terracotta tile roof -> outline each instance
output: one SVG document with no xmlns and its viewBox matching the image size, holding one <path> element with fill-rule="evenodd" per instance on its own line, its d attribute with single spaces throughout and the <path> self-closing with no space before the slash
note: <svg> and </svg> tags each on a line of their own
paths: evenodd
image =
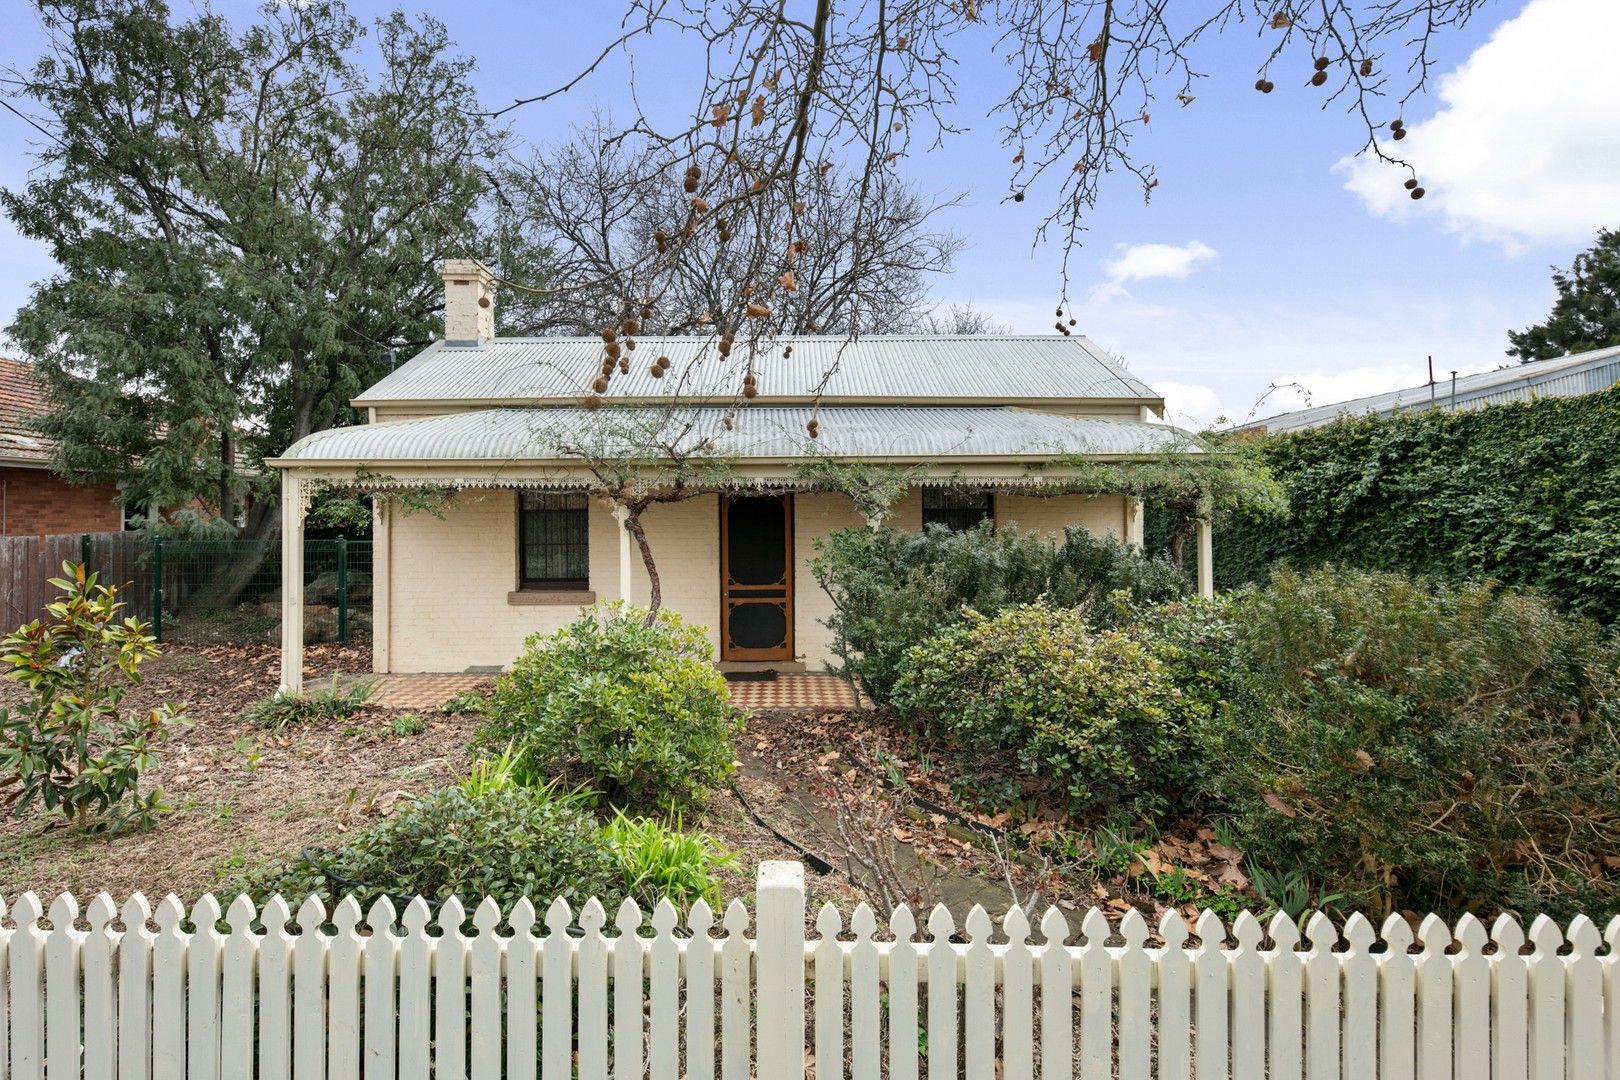
<svg viewBox="0 0 1620 1080">
<path fill-rule="evenodd" d="M 0 460 L 15 460 L 43 463 L 50 459 L 55 444 L 40 434 L 35 425 L 37 416 L 50 408 L 45 389 L 36 377 L 31 364 L 22 360 L 0 357 Z"/>
</svg>

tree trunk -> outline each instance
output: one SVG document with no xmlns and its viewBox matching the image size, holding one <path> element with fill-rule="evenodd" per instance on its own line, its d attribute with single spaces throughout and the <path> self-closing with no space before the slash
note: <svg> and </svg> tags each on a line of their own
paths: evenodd
<svg viewBox="0 0 1620 1080">
<path fill-rule="evenodd" d="M 646 626 L 652 626 L 656 620 L 656 616 L 661 604 L 661 582 L 648 539 L 639 517 L 646 506 L 628 507 L 628 513 L 624 526 L 635 540 L 648 575 L 650 586 L 648 611 L 645 621 Z"/>
<path fill-rule="evenodd" d="M 1186 542 L 1192 535 L 1194 526 L 1191 518 L 1186 515 L 1180 515 L 1177 520 L 1171 532 L 1169 540 L 1169 558 L 1173 567 L 1179 572 L 1184 570 L 1184 550 Z"/>
<path fill-rule="evenodd" d="M 183 598 L 187 606 L 205 610 L 221 610 L 234 606 L 240 595 L 258 572 L 265 559 L 269 543 L 280 534 L 279 503 L 268 498 L 258 500 L 249 511 L 243 532 L 237 538 L 242 544 L 228 563 L 218 569 L 190 598 Z"/>
</svg>

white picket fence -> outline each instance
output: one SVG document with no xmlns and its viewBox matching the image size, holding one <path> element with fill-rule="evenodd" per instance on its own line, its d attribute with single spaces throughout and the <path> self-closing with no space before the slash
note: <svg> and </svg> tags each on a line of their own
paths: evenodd
<svg viewBox="0 0 1620 1080">
<path fill-rule="evenodd" d="M 313 898 L 293 913 L 279 898 L 260 911 L 239 898 L 224 916 L 209 896 L 187 913 L 172 896 L 152 912 L 139 894 L 119 909 L 104 893 L 89 905 L 86 929 L 71 895 L 54 900 L 45 930 L 39 900 L 27 893 L 0 923 L 0 1080 L 81 1077 L 156 1080 L 471 1078 L 726 1077 L 984 1078 L 1254 1078 L 1470 1080 L 1618 1080 L 1620 1057 L 1620 918 L 1607 927 L 1607 947 L 1592 921 L 1577 917 L 1566 932 L 1539 918 L 1526 935 L 1515 920 L 1425 920 L 1415 936 L 1399 917 L 1385 922 L 1380 939 L 1367 919 L 1352 915 L 1341 931 L 1320 915 L 1301 930 L 1281 915 L 1264 927 L 1247 914 L 1228 927 L 1208 912 L 1190 928 L 1178 913 L 1164 916 L 1153 947 L 1147 922 L 1133 911 L 1115 928 L 1094 909 L 1073 946 L 1063 914 L 1048 910 L 1035 943 L 1027 917 L 1015 908 L 996 927 L 979 907 L 966 917 L 964 942 L 943 907 L 930 913 L 923 939 L 909 909 L 893 912 L 883 940 L 873 910 L 860 904 L 848 921 L 825 905 L 807 941 L 804 873 L 798 863 L 764 863 L 759 876 L 753 937 L 747 908 L 733 901 L 718 927 L 702 903 L 681 924 L 667 900 L 654 908 L 647 937 L 640 909 L 626 901 L 608 935 L 603 905 L 552 903 L 542 921 L 525 901 L 505 919 L 490 900 L 473 913 L 474 935 L 463 934 L 464 909 L 451 902 L 434 918 L 419 900 L 397 916 L 386 900 L 364 915 L 350 899 L 330 914 Z"/>
</svg>

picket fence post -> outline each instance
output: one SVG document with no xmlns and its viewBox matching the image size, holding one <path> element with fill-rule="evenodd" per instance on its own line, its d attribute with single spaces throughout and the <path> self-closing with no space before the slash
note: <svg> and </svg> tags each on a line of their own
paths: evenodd
<svg viewBox="0 0 1620 1080">
<path fill-rule="evenodd" d="M 757 1066 L 759 1076 L 782 1080 L 802 1080 L 805 1075 L 805 919 L 807 903 L 802 862 L 762 861 L 758 871 L 756 895 L 756 1006 L 758 1019 Z"/>
</svg>

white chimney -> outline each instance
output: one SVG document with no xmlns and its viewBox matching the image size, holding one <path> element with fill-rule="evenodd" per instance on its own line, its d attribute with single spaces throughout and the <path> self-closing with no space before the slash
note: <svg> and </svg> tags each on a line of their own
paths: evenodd
<svg viewBox="0 0 1620 1080">
<path fill-rule="evenodd" d="M 441 272 L 445 288 L 445 341 L 451 345 L 474 345 L 494 337 L 496 279 L 480 261 L 469 259 L 449 259 L 444 262 Z"/>
</svg>

